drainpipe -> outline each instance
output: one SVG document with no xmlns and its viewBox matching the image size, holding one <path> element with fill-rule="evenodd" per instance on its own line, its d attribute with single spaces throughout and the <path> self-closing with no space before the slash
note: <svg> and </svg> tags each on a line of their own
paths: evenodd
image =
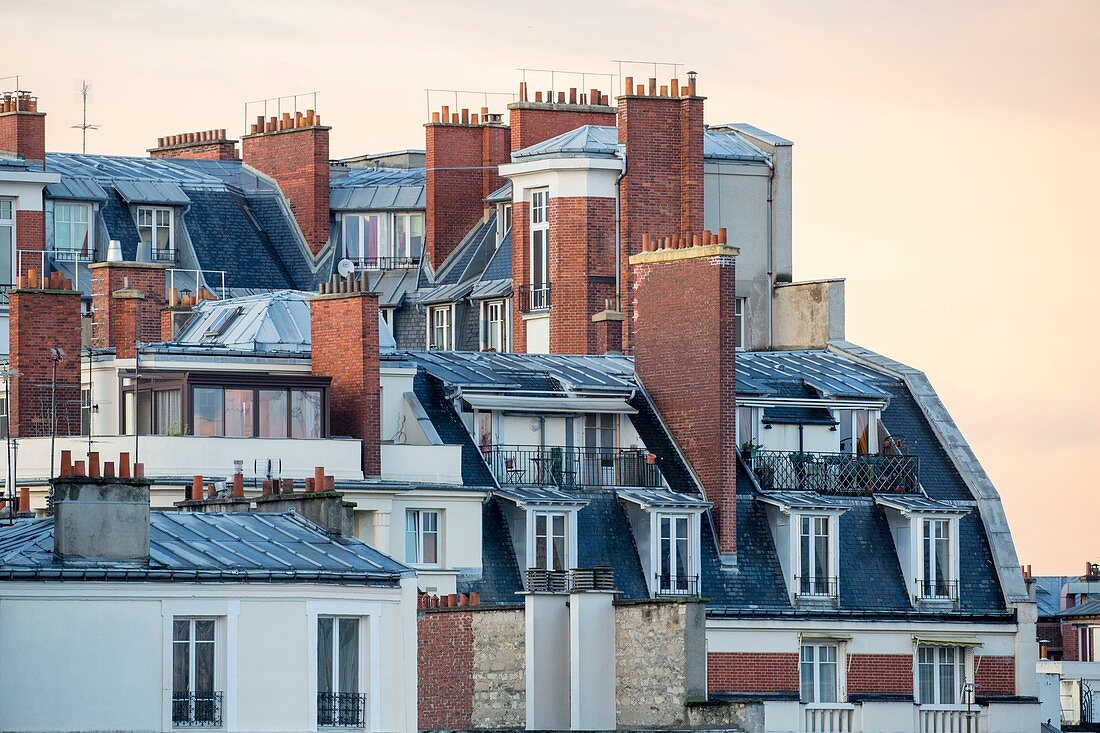
<svg viewBox="0 0 1100 733">
<path fill-rule="evenodd" d="M 768 299 L 767 309 L 768 323 L 768 340 L 767 347 L 769 351 L 773 348 L 773 319 L 775 282 L 774 265 L 773 225 L 774 217 L 773 209 L 774 199 L 775 170 L 772 164 L 771 170 L 767 203 L 767 273 L 769 286 L 767 295 Z"/>
<path fill-rule="evenodd" d="M 618 144 L 616 148 L 616 156 L 622 160 L 622 169 L 616 180 L 615 223 L 615 295 L 616 311 L 622 313 L 621 290 L 621 255 L 622 251 L 621 232 L 621 182 L 627 174 L 628 165 L 625 144 Z"/>
</svg>

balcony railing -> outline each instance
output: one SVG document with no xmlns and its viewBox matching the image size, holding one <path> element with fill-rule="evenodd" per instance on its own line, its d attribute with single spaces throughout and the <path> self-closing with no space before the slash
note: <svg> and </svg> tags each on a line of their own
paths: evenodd
<svg viewBox="0 0 1100 733">
<path fill-rule="evenodd" d="M 876 493 L 919 493 L 919 462 L 917 456 L 880 454 L 862 455 L 843 453 L 793 452 L 762 450 L 749 455 L 749 462 L 763 490 L 810 490 L 825 494 L 850 495 L 864 495 Z"/>
<path fill-rule="evenodd" d="M 959 599 L 959 585 L 957 580 L 919 579 L 914 582 L 915 588 L 914 596 L 918 601 L 934 603 L 940 602 L 945 603 L 956 603 Z"/>
<path fill-rule="evenodd" d="M 319 692 L 317 699 L 317 726 L 334 727 L 363 728 L 366 723 L 366 707 L 367 695 L 363 693 L 329 693 Z"/>
<path fill-rule="evenodd" d="M 852 733 L 854 727 L 855 705 L 847 703 L 807 703 L 804 708 L 802 733 Z"/>
<path fill-rule="evenodd" d="M 918 709 L 918 733 L 983 733 L 986 729 L 980 706 L 974 706 L 969 709 L 966 705 L 921 705 Z"/>
<path fill-rule="evenodd" d="M 153 262 L 169 263 L 173 263 L 177 262 L 177 251 L 173 248 L 155 248 L 151 250 L 150 256 Z"/>
<path fill-rule="evenodd" d="M 699 577 L 695 575 L 679 575 L 655 574 L 654 596 L 659 598 L 676 597 L 699 597 Z"/>
<path fill-rule="evenodd" d="M 207 692 L 205 693 L 174 693 L 172 699 L 172 722 L 175 727 L 221 727 L 223 723 L 223 692 Z"/>
<path fill-rule="evenodd" d="M 661 487 L 662 483 L 660 472 L 646 451 L 638 449 L 557 447 L 494 445 L 483 450 L 483 455 L 493 474 L 501 484 L 555 486 L 560 488 L 581 487 Z"/>
<path fill-rule="evenodd" d="M 420 260 L 419 257 L 402 256 L 378 256 L 370 257 L 350 258 L 354 265 L 356 270 L 360 271 L 367 270 L 378 270 L 395 269 L 413 267 L 418 265 Z"/>
<path fill-rule="evenodd" d="M 800 599 L 809 600 L 819 599 L 823 600 L 836 599 L 838 595 L 838 577 L 816 577 L 794 576 L 794 583 L 795 596 Z"/>
<path fill-rule="evenodd" d="M 537 286 L 526 284 L 519 287 L 516 294 L 520 313 L 532 313 L 549 311 L 551 305 L 550 288 L 549 284 Z"/>
<path fill-rule="evenodd" d="M 54 261 L 61 262 L 84 263 L 89 263 L 94 261 L 94 251 L 63 247 L 51 249 L 50 253 Z"/>
</svg>

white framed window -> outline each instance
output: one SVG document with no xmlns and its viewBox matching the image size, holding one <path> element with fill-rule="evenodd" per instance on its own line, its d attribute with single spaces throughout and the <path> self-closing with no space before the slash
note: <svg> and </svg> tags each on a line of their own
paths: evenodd
<svg viewBox="0 0 1100 733">
<path fill-rule="evenodd" d="M 957 598 L 957 588 L 954 564 L 953 532 L 955 520 L 948 518 L 931 518 L 925 517 L 920 520 L 921 541 L 920 546 L 921 557 L 918 584 L 919 597 L 923 599 L 934 599 L 953 600 Z"/>
<path fill-rule="evenodd" d="M 15 215 L 14 200 L 0 197 L 0 278 L 4 284 L 13 284 L 15 280 L 15 272 L 16 260 Z M 3 300 L 6 307 L 6 295 Z"/>
<path fill-rule="evenodd" d="M 179 727 L 202 726 L 221 726 L 223 710 L 222 676 L 218 644 L 218 619 L 213 617 L 172 617 L 172 708 L 171 713 L 173 725 Z"/>
<path fill-rule="evenodd" d="M 6 394 L 0 397 L 0 438 L 7 438 L 9 429 L 8 399 Z"/>
<path fill-rule="evenodd" d="M 549 193 L 548 188 L 531 192 L 530 223 L 530 291 L 528 306 L 529 311 L 547 310 L 550 306 L 549 293 L 550 284 L 549 279 Z"/>
<path fill-rule="evenodd" d="M 1092 662 L 1096 661 L 1097 651 L 1096 646 L 1097 638 L 1100 638 L 1100 626 L 1082 626 L 1077 628 L 1078 644 L 1078 661 L 1083 662 Z"/>
<path fill-rule="evenodd" d="M 94 251 L 94 228 L 89 224 L 92 220 L 92 208 L 90 204 L 56 202 L 53 207 L 53 251 L 61 253 L 69 253 L 84 258 L 90 257 Z"/>
<path fill-rule="evenodd" d="M 407 266 L 419 261 L 423 250 L 424 236 L 424 214 L 420 212 L 399 212 L 395 213 L 375 212 L 367 213 L 343 214 L 341 228 L 344 257 L 353 260 L 360 269 L 385 269 Z"/>
<path fill-rule="evenodd" d="M 150 245 L 153 260 L 171 260 L 175 259 L 173 209 L 164 207 L 138 207 L 137 212 L 137 221 L 140 239 L 145 244 Z"/>
<path fill-rule="evenodd" d="M 83 385 L 81 389 L 80 406 L 81 404 L 81 435 L 91 435 L 91 420 L 93 411 L 91 397 L 91 385 Z"/>
<path fill-rule="evenodd" d="M 319 727 L 363 728 L 366 724 L 366 695 L 361 691 L 363 635 L 361 631 L 361 618 L 352 616 L 317 616 L 317 723 Z"/>
<path fill-rule="evenodd" d="M 497 228 L 496 235 L 496 245 L 498 248 L 512 227 L 512 203 L 503 203 L 498 206 Z"/>
<path fill-rule="evenodd" d="M 417 212 L 398 212 L 393 215 L 393 237 L 392 254 L 394 266 L 401 266 L 419 261 L 423 250 L 424 238 L 424 214 Z"/>
<path fill-rule="evenodd" d="M 737 445 L 742 448 L 748 445 L 760 445 L 760 410 L 756 408 L 739 406 L 736 413 Z"/>
<path fill-rule="evenodd" d="M 510 350 L 508 309 L 506 300 L 482 301 L 484 327 L 482 349 L 487 351 L 506 352 Z"/>
<path fill-rule="evenodd" d="M 436 350 L 454 350 L 453 304 L 429 307 L 428 330 L 428 348 Z"/>
<path fill-rule="evenodd" d="M 838 422 L 839 452 L 860 455 L 877 454 L 879 450 L 878 433 L 878 411 L 865 409 L 840 409 L 835 411 L 835 417 Z"/>
<path fill-rule="evenodd" d="M 830 598 L 837 596 L 837 582 L 832 570 L 834 566 L 832 554 L 833 550 L 832 528 L 834 519 L 831 515 L 801 514 L 798 517 L 799 539 L 798 550 L 799 562 L 795 585 L 796 595 L 803 597 L 819 597 Z"/>
<path fill-rule="evenodd" d="M 533 516 L 533 539 L 527 567 L 552 571 L 566 570 L 572 567 L 569 531 L 570 517 L 568 512 L 542 511 L 534 511 Z"/>
<path fill-rule="evenodd" d="M 802 643 L 800 655 L 800 700 L 804 703 L 836 703 L 840 699 L 839 646 L 834 642 L 827 643 Z"/>
<path fill-rule="evenodd" d="M 735 348 L 739 350 L 743 350 L 746 344 L 747 302 L 747 298 L 741 297 L 735 298 L 734 309 L 734 324 Z"/>
<path fill-rule="evenodd" d="M 418 510 L 408 509 L 406 513 L 406 562 L 413 565 L 438 566 L 440 562 L 440 512 L 436 510 Z"/>
<path fill-rule="evenodd" d="M 656 594 L 661 595 L 693 595 L 698 592 L 693 525 L 694 516 L 686 514 L 662 514 L 655 515 L 658 534 L 658 564 L 656 581 Z"/>
<path fill-rule="evenodd" d="M 967 682 L 967 662 L 968 648 L 959 646 L 934 646 L 920 645 L 917 649 L 917 703 L 923 705 L 961 705 L 964 700 L 964 689 Z"/>
</svg>

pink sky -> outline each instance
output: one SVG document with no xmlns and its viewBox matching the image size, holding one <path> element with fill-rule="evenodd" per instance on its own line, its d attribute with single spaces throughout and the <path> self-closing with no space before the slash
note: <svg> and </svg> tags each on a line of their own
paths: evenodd
<svg viewBox="0 0 1100 733">
<path fill-rule="evenodd" d="M 1100 346 L 1097 339 L 1100 185 L 1100 2 L 939 2 L 680 1 L 612 2 L 310 2 L 275 0 L 98 3 L 41 0 L 7 5 L 0 56 L 0 75 L 20 74 L 48 114 L 47 149 L 80 150 L 78 80 L 92 82 L 89 152 L 140 155 L 162 135 L 221 127 L 241 133 L 246 100 L 319 90 L 318 110 L 332 131 L 332 156 L 422 146 L 426 87 L 512 92 L 522 66 L 611 73 L 618 58 L 681 62 L 698 71 L 708 123 L 746 121 L 795 140 L 795 278 L 846 277 L 848 339 L 925 370 L 1002 494 L 1021 561 L 1043 574 L 1079 574 L 1084 560 L 1100 560 L 1100 514 L 1095 497 L 1100 456 Z"/>
</svg>

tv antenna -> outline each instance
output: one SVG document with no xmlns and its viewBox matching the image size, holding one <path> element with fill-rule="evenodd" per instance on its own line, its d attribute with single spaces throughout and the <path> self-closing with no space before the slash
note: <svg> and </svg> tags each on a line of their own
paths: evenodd
<svg viewBox="0 0 1100 733">
<path fill-rule="evenodd" d="M 90 92 L 90 86 L 87 80 L 81 80 L 79 90 L 79 94 L 81 95 L 83 115 L 82 116 L 82 124 L 70 126 L 74 129 L 80 129 L 82 132 L 82 153 L 86 153 L 87 130 L 97 130 L 101 127 L 97 124 L 89 124 L 87 120 L 88 103 L 88 99 Z"/>
</svg>

